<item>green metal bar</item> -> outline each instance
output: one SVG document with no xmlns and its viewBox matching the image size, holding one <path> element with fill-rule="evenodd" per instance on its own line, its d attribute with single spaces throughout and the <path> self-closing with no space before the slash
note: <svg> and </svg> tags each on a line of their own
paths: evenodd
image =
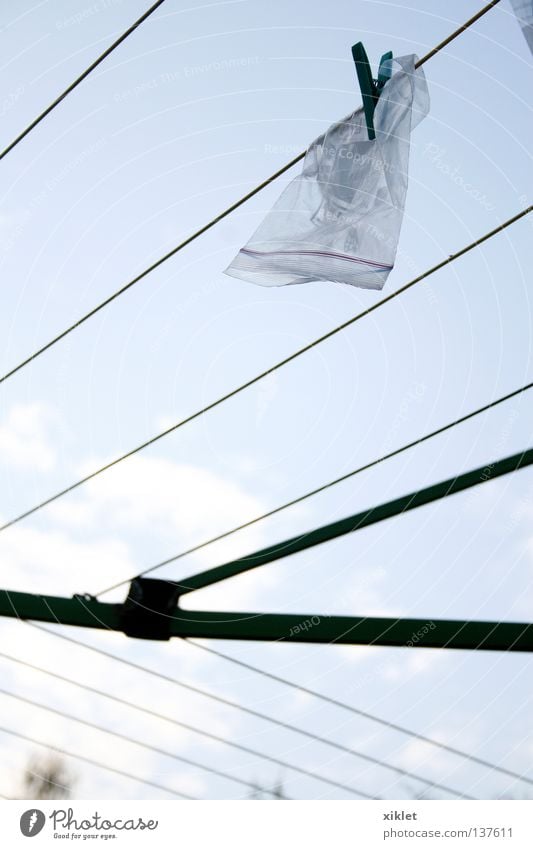
<svg viewBox="0 0 533 849">
<path fill-rule="evenodd" d="M 520 651 L 533 651 L 533 624 L 497 622 L 353 617 L 297 614 L 272 614 L 187 611 L 178 609 L 171 628 L 172 636 L 246 640 L 275 641 L 306 643 L 328 643 L 414 647 Z"/>
<path fill-rule="evenodd" d="M 497 622 L 323 616 L 315 614 L 270 614 L 233 612 L 189 611 L 177 608 L 171 619 L 170 636 L 234 640 L 275 641 L 302 643 L 328 643 L 386 646 L 516 651 L 533 651 L 533 624 Z M 121 605 L 101 602 L 81 596 L 70 598 L 37 595 L 0 590 L 0 616 L 41 621 L 106 630 L 121 631 L 120 613 Z"/>
<path fill-rule="evenodd" d="M 71 598 L 38 595 L 4 590 L 0 590 L 0 616 L 23 619 L 27 619 L 58 624 L 118 631 L 122 629 L 119 614 L 121 605 L 105 604 L 84 596 L 75 596 Z"/>
<path fill-rule="evenodd" d="M 292 614 L 222 613 L 183 610 L 177 607 L 171 618 L 169 636 L 249 640 L 281 640 L 291 642 L 366 644 L 396 646 L 519 651 L 533 651 L 533 624 L 439 620 L 396 619 L 328 616 Z M 182 593 L 199 589 L 277 559 L 367 526 L 527 466 L 533 464 L 533 448 L 362 512 L 229 563 L 195 575 L 179 586 Z M 123 605 L 103 603 L 90 596 L 78 595 L 71 598 L 38 595 L 0 590 L 0 616 L 119 631 L 123 630 Z"/>
<path fill-rule="evenodd" d="M 360 529 L 496 478 L 532 464 L 533 460 L 533 448 L 519 453 L 409 494 L 292 538 L 238 559 L 191 576 L 178 583 L 180 594 L 191 592 L 238 575 L 263 565 Z"/>
</svg>

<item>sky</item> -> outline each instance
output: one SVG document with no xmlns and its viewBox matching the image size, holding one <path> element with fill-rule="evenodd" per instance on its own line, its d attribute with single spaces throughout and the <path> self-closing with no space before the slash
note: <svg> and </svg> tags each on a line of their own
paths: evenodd
<svg viewBox="0 0 533 849">
<path fill-rule="evenodd" d="M 374 65 L 384 51 L 422 56 L 481 7 L 480 1 L 362 0 L 186 3 L 169 0 L 2 161 L 0 224 L 0 365 L 2 374 L 303 150 L 331 124 L 361 104 L 350 46 L 362 39 Z M 532 264 L 532 222 L 529 216 L 257 385 L 0 535 L 1 588 L 53 594 L 93 593 L 322 484 L 531 380 L 531 308 L 527 273 Z M 298 165 L 0 388 L 0 518 L 3 522 L 208 403 L 380 299 L 379 293 L 327 282 L 267 289 L 222 274 Z M 529 621 L 533 605 L 533 477 L 527 469 L 188 596 L 182 607 L 267 612 Z M 383 294 L 389 293 L 530 204 L 531 57 L 508 0 L 503 1 L 424 66 L 432 107 L 411 138 L 410 182 L 397 260 Z M 532 774 L 532 665 L 527 654 L 396 648 L 219 642 L 214 648 L 518 772 Z M 532 788 L 272 682 L 177 640 L 161 644 L 132 641 L 120 634 L 54 629 L 480 798 L 531 796 Z M 140 673 L 15 620 L 0 620 L 0 650 L 384 798 L 406 798 L 423 791 L 423 785 Z M 176 579 L 531 446 L 532 398 L 526 394 L 382 465 L 155 574 Z M 147 7 L 146 0 L 65 0 L 9 3 L 0 3 L 2 148 Z M 0 656 L 2 687 L 270 788 L 281 781 L 290 798 L 345 799 L 349 794 L 51 679 Z M 246 788 L 0 695 L 3 726 L 205 799 L 243 798 Z M 164 792 L 70 759 L 77 799 L 168 798 Z M 17 796 L 20 773 L 38 747 L 1 732 L 0 794 Z M 104 599 L 124 599 L 126 586 Z"/>
</svg>

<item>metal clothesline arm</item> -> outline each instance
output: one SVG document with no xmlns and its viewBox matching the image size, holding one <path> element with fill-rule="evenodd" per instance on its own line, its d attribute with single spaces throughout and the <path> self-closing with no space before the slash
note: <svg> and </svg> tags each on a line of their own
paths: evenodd
<svg viewBox="0 0 533 849">
<path fill-rule="evenodd" d="M 436 648 L 523 652 L 533 652 L 533 624 L 507 622 L 330 616 L 296 613 L 292 614 L 192 611 L 177 608 L 168 620 L 169 637 L 188 637 L 233 640 L 272 641 L 296 643 L 340 644 Z M 81 596 L 70 598 L 38 595 L 0 590 L 0 616 L 121 632 L 123 628 L 122 605 L 102 602 Z"/>
<path fill-rule="evenodd" d="M 243 573 L 268 563 L 353 532 L 427 504 L 489 481 L 532 464 L 533 460 L 533 448 L 524 451 L 414 492 L 289 539 L 222 565 L 195 574 L 176 583 L 180 595 L 200 589 Z"/>
<path fill-rule="evenodd" d="M 445 647 L 488 650 L 533 651 L 533 624 L 517 623 L 353 617 L 307 614 L 247 613 L 188 611 L 179 607 L 180 596 L 237 575 L 267 563 L 322 543 L 533 464 L 533 448 L 526 450 L 340 520 L 193 576 L 180 583 L 140 577 L 131 582 L 128 596 L 123 604 L 104 603 L 87 594 L 68 598 L 0 590 L 0 616 L 122 632 L 131 637 L 156 640 L 166 640 L 175 637 L 326 643 L 343 643 L 368 645 Z"/>
</svg>

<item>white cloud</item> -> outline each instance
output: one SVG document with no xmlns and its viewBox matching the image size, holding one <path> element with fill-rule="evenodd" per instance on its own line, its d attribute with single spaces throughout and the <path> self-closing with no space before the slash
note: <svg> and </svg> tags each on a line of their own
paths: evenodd
<svg viewBox="0 0 533 849">
<path fill-rule="evenodd" d="M 45 530 L 22 523 L 11 528 L 3 538 L 3 585 L 13 590 L 45 592 L 51 594 L 68 595 L 74 592 L 98 592 L 111 584 L 127 578 L 153 564 L 137 550 L 152 550 L 154 536 L 165 557 L 170 556 L 258 515 L 264 511 L 263 505 L 237 485 L 208 470 L 159 458 L 135 457 L 122 466 L 111 470 L 98 479 L 89 483 L 74 501 L 65 500 L 47 508 L 46 518 L 54 523 Z M 153 577 L 180 576 L 245 554 L 263 545 L 264 528 L 256 526 L 239 533 L 188 557 L 184 563 L 172 563 Z M 224 585 L 226 603 L 239 606 L 249 603 L 277 581 L 272 570 L 261 570 L 258 574 L 248 575 Z M 202 593 L 200 606 L 213 602 L 215 608 L 220 607 L 218 590 Z M 123 587 L 118 592 L 121 599 L 124 593 Z"/>
<path fill-rule="evenodd" d="M 206 469 L 149 456 L 135 457 L 86 486 L 78 495 L 48 507 L 39 524 L 23 523 L 12 527 L 2 540 L 3 586 L 15 590 L 68 596 L 75 592 L 95 592 L 115 581 L 134 574 L 147 563 L 139 563 L 137 544 L 149 549 L 154 537 L 168 540 L 169 554 L 264 512 L 264 506 L 241 487 Z M 243 727 L 242 716 L 215 703 L 51 637 L 15 620 L 0 620 L 3 650 L 31 663 L 51 669 L 212 732 L 234 739 Z M 123 708 L 5 660 L 0 660 L 6 688 L 152 743 L 163 749 L 169 748 L 209 763 L 241 764 L 243 755 L 178 727 Z M 208 792 L 205 774 L 116 740 L 110 746 L 110 738 L 4 697 L 5 726 L 22 732 L 31 727 L 33 736 L 71 751 L 83 753 L 203 797 Z M 169 652 L 177 658 L 178 677 L 202 684 L 214 663 L 210 658 L 194 655 L 177 641 L 161 647 L 130 640 L 115 634 L 87 633 L 79 629 L 62 629 L 65 634 L 102 646 L 142 664 L 168 672 Z M 43 469 L 55 459 L 51 448 L 47 454 L 46 430 L 54 416 L 40 404 L 12 409 L 1 432 L 4 450 L 17 460 Z M 108 774 L 73 760 L 74 770 L 80 775 L 75 797 L 96 798 L 103 794 L 112 797 L 121 792 L 137 797 L 161 795 L 142 786 L 119 781 Z M 188 571 L 195 571 L 209 561 L 234 557 L 260 546 L 264 529 L 257 527 L 187 560 Z M 5 736 L 2 741 L 9 754 L 0 774 L 3 789 L 40 748 Z M 263 581 L 233 582 L 232 597 L 250 601 L 271 578 L 265 575 Z M 256 761 L 246 756 L 243 768 L 245 778 Z"/>
<path fill-rule="evenodd" d="M 237 485 L 208 470 L 199 467 L 147 456 L 134 456 L 124 463 L 109 470 L 86 485 L 79 501 L 59 503 L 50 508 L 50 516 L 68 524 L 95 524 L 109 517 L 119 527 L 150 527 L 154 533 L 178 534 L 185 544 L 200 533 L 207 533 L 213 528 L 222 530 L 237 521 L 247 521 L 262 510 L 259 500 L 247 494 Z M 82 472 L 92 471 L 101 461 L 91 461 Z"/>
<path fill-rule="evenodd" d="M 104 657 L 43 633 L 28 625 L 10 620 L 0 620 L 2 651 L 29 662 L 113 694 L 150 709 L 222 736 L 234 737 L 239 725 L 238 715 L 192 693 L 132 669 L 116 664 Z M 217 766 L 221 757 L 234 764 L 242 758 L 231 749 L 208 741 L 179 727 L 54 680 L 35 671 L 1 658 L 2 686 L 6 689 L 169 751 Z M 2 726 L 74 753 L 78 753 L 201 797 L 207 793 L 206 773 L 76 723 L 2 695 Z M 169 654 L 177 660 L 179 668 L 178 679 L 191 680 L 190 674 L 184 673 L 188 649 L 176 642 L 171 645 L 141 644 L 115 634 L 88 633 L 81 629 L 67 629 L 60 632 L 155 669 L 164 662 L 167 674 Z M 127 797 L 162 796 L 156 790 L 114 777 L 109 773 L 68 758 L 68 764 L 79 778 L 76 787 L 76 798 L 101 798 L 102 785 L 106 786 L 105 795 L 114 798 Z M 1 734 L 3 761 L 0 767 L 0 790 L 16 793 L 17 780 L 30 756 L 44 752 L 42 747 Z M 195 672 L 203 674 L 211 665 L 211 661 L 200 656 L 195 659 Z"/>
<path fill-rule="evenodd" d="M 449 654 L 429 648 L 424 649 L 422 639 L 418 647 L 412 648 L 397 655 L 394 662 L 386 663 L 380 667 L 380 675 L 383 680 L 391 682 L 412 680 L 416 676 L 426 677 L 436 674 L 442 675 L 441 667 L 449 662 Z"/>
<path fill-rule="evenodd" d="M 438 750 L 422 741 L 416 740 L 411 740 L 403 745 L 398 753 L 397 761 L 405 768 L 411 770 L 419 770 L 424 769 L 428 772 L 445 776 L 456 764 L 454 757 L 442 750 Z"/>
<path fill-rule="evenodd" d="M 266 506 L 241 486 L 207 469 L 146 454 L 135 456 L 44 511 L 37 525 L 31 522 L 14 526 L 2 538 L 3 587 L 69 596 L 73 592 L 95 592 L 150 565 L 143 559 L 155 546 L 172 554 L 263 513 Z M 0 622 L 2 650 L 199 727 L 273 752 L 281 737 L 228 708 L 54 638 L 16 621 Z M 151 743 L 239 773 L 247 779 L 269 775 L 267 765 L 166 723 L 0 660 L 5 687 Z M 283 647 L 279 662 L 286 664 L 289 655 L 298 666 L 298 675 L 318 689 L 365 706 L 380 686 L 432 683 L 442 674 L 441 663 L 450 663 L 450 653 L 416 650 L 394 653 L 372 646 Z M 110 738 L 32 708 L 21 710 L 4 696 L 5 725 L 23 731 L 30 726 L 36 737 L 166 783 L 174 783 L 194 795 L 203 796 L 219 792 L 205 775 L 127 744 L 118 744 Z M 215 662 L 176 641 L 158 646 L 119 635 L 63 628 L 62 632 L 215 692 L 247 703 L 262 691 L 231 677 Z M 190 597 L 192 606 L 204 609 L 283 609 L 302 579 L 301 574 L 280 590 L 278 574 L 287 574 L 273 564 Z M 390 596 L 389 575 L 379 562 L 346 572 L 346 583 L 334 606 L 334 613 L 392 616 L 401 615 Z M 156 577 L 188 574 L 260 548 L 269 540 L 293 533 L 293 510 L 273 525 L 266 521 L 156 573 Z M 0 428 L 0 457 L 11 439 L 20 451 L 9 449 L 10 461 L 23 464 L 29 455 L 22 452 L 30 445 L 42 469 L 47 446 L 50 464 L 56 459 L 47 439 L 55 417 L 42 404 L 14 408 Z M 122 794 L 142 798 L 161 794 L 80 764 L 73 764 L 80 777 L 76 798 L 116 797 Z M 2 737 L 6 758 L 0 769 L 0 791 L 4 791 L 36 747 Z M 321 717 L 310 700 L 279 693 L 287 702 L 278 709 L 308 714 L 318 729 Z M 404 765 L 424 766 L 428 751 L 407 745 L 399 754 Z M 448 761 L 431 760 L 436 775 Z M 102 460 L 94 459 L 79 472 L 91 471 Z M 262 649 L 252 646 L 250 660 L 254 664 Z M 235 793 L 237 788 L 228 784 L 220 792 Z M 368 736 L 368 751 L 375 744 Z M 229 653 L 239 653 L 238 644 Z M 297 750 L 290 759 L 299 760 Z"/>
<path fill-rule="evenodd" d="M 380 618 L 398 618 L 406 616 L 406 611 L 397 604 L 392 605 L 387 603 L 390 592 L 390 584 L 389 573 L 383 566 L 364 565 L 358 564 L 356 569 L 353 573 L 350 571 L 343 575 L 343 592 L 341 598 L 336 598 L 331 613 L 351 616 L 358 615 Z"/>
<path fill-rule="evenodd" d="M 0 460 L 9 465 L 41 471 L 48 471 L 54 467 L 56 460 L 56 454 L 51 441 L 51 429 L 57 420 L 50 407 L 42 403 L 15 404 L 10 410 L 5 419 L 0 425 Z"/>
<path fill-rule="evenodd" d="M 90 551 L 91 543 L 82 543 L 87 554 L 79 553 L 84 563 L 96 554 L 99 561 L 93 568 L 81 570 L 91 578 L 85 589 L 92 592 L 130 576 L 141 569 L 152 565 L 151 561 L 138 563 L 134 569 L 125 552 L 118 550 L 114 566 L 110 561 L 115 554 L 110 547 L 118 534 L 137 547 L 152 549 L 151 541 L 157 538 L 157 550 L 166 558 L 226 531 L 263 513 L 265 508 L 259 499 L 248 494 L 242 487 L 206 469 L 161 458 L 146 456 L 136 456 L 87 484 L 75 499 L 58 502 L 48 509 L 48 515 L 61 529 L 93 539 L 95 534 L 111 540 L 100 554 Z M 243 555 L 261 546 L 264 538 L 264 527 L 257 525 L 238 533 L 186 558 L 186 565 L 176 562 L 159 571 L 155 577 L 177 576 Z M 230 582 L 232 603 L 245 603 L 259 592 L 261 584 L 273 582 L 270 577 L 263 576 L 257 585 L 244 576 L 241 582 Z M 94 468 L 99 462 L 91 462 L 88 468 Z M 102 584 L 101 575 L 107 575 Z"/>
<path fill-rule="evenodd" d="M 76 541 L 63 531 L 44 531 L 18 525 L 9 530 L 2 542 L 2 582 L 4 587 L 13 590 L 37 592 L 67 596 L 75 592 L 85 592 L 98 581 L 100 585 L 120 573 L 135 571 L 134 563 L 130 557 L 127 544 L 117 539 L 96 539 Z"/>
</svg>

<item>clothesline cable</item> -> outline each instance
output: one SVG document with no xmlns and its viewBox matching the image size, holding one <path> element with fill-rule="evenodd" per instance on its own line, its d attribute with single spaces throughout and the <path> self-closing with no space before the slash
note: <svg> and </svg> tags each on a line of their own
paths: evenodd
<svg viewBox="0 0 533 849">
<path fill-rule="evenodd" d="M 146 750 L 172 759 L 226 780 L 232 781 L 256 791 L 265 790 L 260 785 L 235 776 L 227 772 L 189 758 L 171 752 L 167 750 L 147 743 L 140 740 L 76 716 L 69 713 L 7 690 L 0 687 L 0 694 L 10 697 L 37 709 L 47 711 L 69 721 L 75 722 L 97 731 L 138 746 Z"/>
<path fill-rule="evenodd" d="M 128 459 L 172 433 L 217 407 L 316 347 L 398 297 L 414 286 L 509 227 L 532 211 L 533 204 L 524 209 L 482 236 L 444 259 L 374 304 L 353 316 L 258 374 L 208 404 L 111 461 L 105 464 L 68 486 L 3 524 L 0 528 L 1 532 L 30 516 L 122 462 Z"/>
<path fill-rule="evenodd" d="M 34 129 L 73 91 L 117 48 L 145 21 L 162 5 L 165 0 L 158 0 L 150 7 L 124 32 L 102 53 L 71 83 L 14 139 L 0 152 L 0 161 L 26 137 Z"/>
<path fill-rule="evenodd" d="M 85 648 L 132 668 L 184 689 L 253 717 L 321 744 L 356 758 L 389 770 L 401 776 L 423 782 L 427 786 L 442 790 L 452 795 L 469 799 L 475 798 L 465 793 L 438 782 L 427 779 L 417 774 L 335 741 L 312 732 L 219 695 L 127 659 L 123 658 L 108 651 L 90 645 L 65 634 L 53 631 L 34 622 L 28 622 L 32 627 L 78 646 Z M 375 799 L 377 797 L 357 791 L 362 797 Z"/>
<path fill-rule="evenodd" d="M 382 718 L 335 698 L 329 696 L 303 685 L 298 684 L 288 679 L 196 641 L 190 638 L 185 638 L 185 642 L 216 657 L 300 692 L 313 697 L 323 702 L 346 711 L 404 735 L 440 749 L 490 770 L 523 782 L 533 785 L 533 779 L 447 744 L 407 728 L 399 724 Z"/>
<path fill-rule="evenodd" d="M 247 200 L 255 195 L 296 163 L 302 157 L 298 157 L 282 168 L 238 201 L 216 217 L 148 267 L 122 287 L 109 296 L 71 325 L 10 370 L 0 377 L 0 385 L 37 358 L 87 321 L 163 264 L 169 259 L 210 229 L 217 223 L 239 207 Z"/>
<path fill-rule="evenodd" d="M 260 549 L 170 582 L 176 587 L 179 597 L 213 585 L 323 544 L 438 501 L 533 465 L 533 445 L 507 456 L 402 495 L 388 501 L 335 520 L 276 542 Z M 191 624 L 187 626 L 187 616 L 178 610 L 176 618 L 181 621 L 173 631 L 176 636 L 189 636 L 199 638 L 222 638 L 221 623 L 226 622 L 228 638 L 278 639 L 290 630 L 292 614 L 274 614 L 273 620 L 262 620 L 261 614 L 245 614 L 245 619 L 258 617 L 256 627 L 240 625 L 232 629 L 231 623 L 238 614 L 219 612 L 219 620 L 207 611 L 198 611 L 198 623 L 205 623 L 201 631 L 191 612 Z M 503 643 L 504 648 L 511 650 L 528 650 L 526 638 L 533 626 L 522 623 L 499 623 L 509 634 L 509 639 Z M 367 617 L 346 623 L 348 630 L 340 632 L 334 616 L 328 624 L 327 617 L 320 629 L 321 635 L 331 642 L 343 641 L 354 626 L 360 627 Z M 372 618 L 369 622 L 374 622 L 373 634 L 367 634 L 372 645 L 387 633 L 376 629 L 380 620 Z M 452 630 L 443 646 L 442 641 L 434 642 L 441 648 L 452 647 L 459 632 Z M 472 648 L 490 647 L 472 634 L 467 644 Z M 389 644 L 396 645 L 399 636 L 402 646 L 408 639 L 408 631 L 403 631 Z M 51 621 L 37 608 L 34 617 L 39 621 Z M 395 621 L 402 628 L 409 621 L 401 618 Z M 463 623 L 459 631 L 464 627 L 478 629 L 473 623 Z M 96 601 L 92 603 L 96 609 L 104 603 Z M 31 609 L 24 618 L 34 618 Z M 14 608 L 3 608 L 8 616 Z M 495 625 L 499 631 L 498 623 L 491 623 L 491 634 Z M 284 622 L 284 632 L 279 630 L 280 622 Z M 20 603 L 24 606 L 24 593 Z"/>
<path fill-rule="evenodd" d="M 130 583 L 136 578 L 145 576 L 180 559 L 251 526 L 288 508 L 300 503 L 384 462 L 453 428 L 497 406 L 502 403 L 527 391 L 533 387 L 533 382 L 529 382 L 523 386 L 480 407 L 414 440 L 314 489 L 216 536 L 165 559 L 134 576 L 116 583 L 99 592 L 94 596 L 97 598 L 113 590 Z"/>
<path fill-rule="evenodd" d="M 429 60 L 456 38 L 463 33 L 501 1 L 499 0 L 493 0 L 483 7 L 460 27 L 442 41 L 428 53 L 417 63 L 415 67 L 419 67 Z"/>
<path fill-rule="evenodd" d="M 172 788 L 135 775 L 129 772 L 110 766 L 99 761 L 86 756 L 74 753 L 47 742 L 35 738 L 17 731 L 0 726 L 0 732 L 20 739 L 35 745 L 37 745 L 67 757 L 70 757 L 88 764 L 108 771 L 118 775 L 152 787 L 183 799 L 192 800 L 197 798 L 190 795 L 176 790 Z"/>
<path fill-rule="evenodd" d="M 313 771 L 239 743 L 232 741 L 227 738 L 205 730 L 170 716 L 140 705 L 136 703 L 84 683 L 79 682 L 55 672 L 1 652 L 0 657 L 39 672 L 83 690 L 107 699 L 156 719 L 169 723 L 199 736 L 227 746 L 248 755 L 268 762 L 284 769 L 328 785 L 353 793 L 355 788 L 350 787 Z"/>
<path fill-rule="evenodd" d="M 105 299 L 33 353 L 0 377 L 0 385 L 23 368 L 28 365 L 110 304 L 159 267 L 213 227 L 289 170 L 304 158 L 307 152 L 303 151 L 282 167 L 262 182 L 185 239 L 171 250 Z M 467 29 L 501 0 L 493 0 L 460 27 L 453 32 L 416 63 L 417 68 L 421 66 Z"/>
</svg>

